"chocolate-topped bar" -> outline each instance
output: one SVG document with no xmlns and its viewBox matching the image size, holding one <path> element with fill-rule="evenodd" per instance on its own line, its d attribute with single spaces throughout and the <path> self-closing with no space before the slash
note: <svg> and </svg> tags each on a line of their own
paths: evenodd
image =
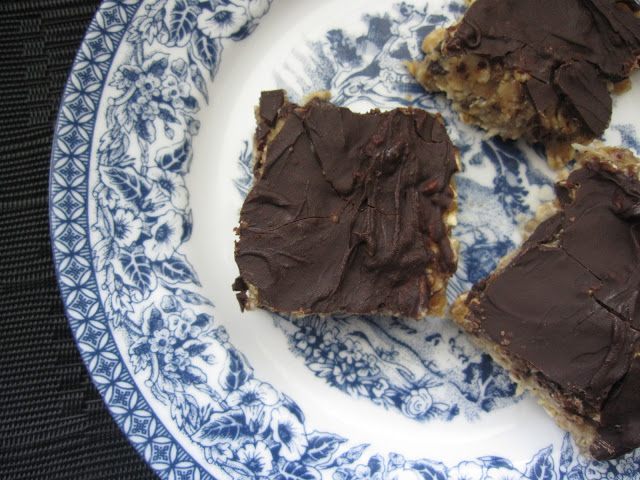
<svg viewBox="0 0 640 480">
<path fill-rule="evenodd" d="M 640 446 L 640 207 L 639 161 L 627 150 L 602 147 L 583 151 L 580 155 L 581 166 L 556 185 L 557 201 L 550 217 L 541 222 L 520 249 L 502 262 L 496 271 L 457 299 L 452 308 L 453 317 L 471 336 L 508 370 L 516 382 L 534 392 L 559 425 L 572 433 L 578 445 L 596 460 L 615 458 Z"/>
<path fill-rule="evenodd" d="M 570 148 L 572 142 L 587 143 L 601 135 L 609 124 L 612 108 L 611 89 L 623 90 L 629 87 L 628 75 L 637 68 L 640 55 L 640 5 L 633 0 L 476 0 L 457 24 L 449 28 L 433 31 L 423 42 L 425 60 L 411 64 L 410 71 L 428 91 L 445 91 L 464 121 L 483 127 L 491 134 L 514 139 L 523 136 L 530 141 L 546 143 L 550 159 L 569 159 L 573 152 Z"/>
<path fill-rule="evenodd" d="M 422 110 L 405 108 L 384 112 L 374 110 L 360 115 L 316 97 L 302 106 L 287 101 L 283 91 L 263 92 L 257 112 L 254 183 L 241 209 L 235 253 L 240 275 L 234 286 L 243 309 L 261 307 L 274 311 L 299 314 L 344 312 L 355 314 L 385 313 L 418 318 L 430 313 L 443 313 L 446 304 L 445 287 L 457 264 L 457 243 L 449 237 L 455 220 L 456 204 L 453 176 L 459 169 L 459 155 L 448 137 L 441 119 Z"/>
</svg>

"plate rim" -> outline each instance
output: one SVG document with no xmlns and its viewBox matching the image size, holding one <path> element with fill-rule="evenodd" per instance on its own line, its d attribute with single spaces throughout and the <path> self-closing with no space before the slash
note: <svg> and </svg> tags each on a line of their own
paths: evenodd
<svg viewBox="0 0 640 480">
<path fill-rule="evenodd" d="M 211 479 L 215 478 L 193 458 L 165 426 L 143 396 L 139 393 L 143 403 L 156 425 L 161 434 L 153 436 L 162 440 L 167 438 L 171 440 L 171 454 L 174 458 L 173 466 L 166 469 L 159 469 L 157 464 L 152 463 L 152 455 L 145 455 L 145 449 L 153 448 L 152 435 L 148 435 L 145 441 L 134 442 L 130 433 L 126 431 L 126 419 L 114 409 L 114 404 L 107 399 L 109 386 L 99 382 L 91 365 L 93 358 L 90 352 L 82 345 L 78 327 L 70 314 L 69 294 L 64 292 L 62 277 L 64 269 L 61 264 L 60 251 L 56 244 L 55 230 L 60 226 L 54 213 L 56 180 L 55 173 L 61 169 L 55 167 L 60 160 L 57 156 L 62 154 L 60 146 L 63 136 L 61 131 L 65 116 L 63 108 L 67 103 L 73 89 L 72 80 L 78 76 L 78 66 L 89 58 L 85 51 L 91 34 L 101 30 L 99 22 L 106 9 L 121 6 L 127 11 L 127 17 L 121 25 L 121 30 L 112 34 L 116 41 L 109 53 L 108 62 L 100 61 L 95 64 L 106 64 L 99 90 L 100 94 L 95 100 L 93 114 L 89 122 L 91 133 L 94 132 L 100 102 L 108 78 L 107 74 L 132 21 L 146 0 L 103 0 L 94 14 L 82 38 L 68 74 L 60 100 L 55 122 L 49 166 L 48 193 L 49 232 L 57 285 L 64 307 L 65 315 L 76 347 L 81 356 L 84 365 L 109 414 L 122 433 L 126 440 L 155 474 L 162 478 L 176 477 L 179 472 L 185 472 L 194 479 Z M 86 151 L 80 155 L 86 156 L 86 169 L 83 182 L 87 187 L 84 208 L 88 210 L 88 181 L 93 135 L 86 140 L 87 146 Z M 130 380 L 134 393 L 138 388 L 126 364 L 120 356 L 114 339 L 110 342 L 124 370 L 126 379 Z M 107 338 L 112 336 L 106 321 L 106 313 L 98 295 L 96 302 L 105 319 L 105 331 Z M 90 262 L 91 279 L 98 290 L 95 266 Z M 89 243 L 88 211 L 82 218 L 86 224 L 85 239 Z M 165 447 L 164 442 L 155 444 Z M 87 256 L 91 260 L 91 252 Z M 72 156 L 67 160 L 72 162 Z"/>
</svg>

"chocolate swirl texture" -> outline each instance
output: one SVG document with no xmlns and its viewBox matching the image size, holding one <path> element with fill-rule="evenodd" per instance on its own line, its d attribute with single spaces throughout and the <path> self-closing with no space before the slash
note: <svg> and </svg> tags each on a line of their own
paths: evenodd
<svg viewBox="0 0 640 480">
<path fill-rule="evenodd" d="M 640 19 L 634 15 L 640 8 L 634 0 L 477 0 L 470 7 L 442 49 L 447 55 L 476 54 L 501 60 L 507 68 L 530 76 L 525 85 L 529 96 L 538 111 L 542 112 L 550 105 L 559 102 L 567 106 L 581 119 L 585 130 L 595 136 L 601 135 L 608 125 L 611 117 L 612 104 L 607 81 L 617 82 L 626 78 L 637 65 L 640 54 Z"/>
<path fill-rule="evenodd" d="M 501 271 L 475 286 L 467 298 L 470 318 L 486 336 L 528 363 L 532 370 L 544 375 L 550 387 L 567 400 L 565 408 L 595 426 L 596 438 L 589 450 L 595 459 L 615 458 L 640 446 L 640 327 L 640 182 L 601 163 L 592 163 L 573 172 L 566 181 L 556 186 L 561 210 L 538 227 L 513 260 Z"/>
<path fill-rule="evenodd" d="M 442 218 L 455 203 L 451 180 L 458 167 L 457 151 L 450 141 L 441 120 L 424 111 L 410 108 L 359 114 L 315 98 L 304 107 L 282 101 L 278 122 L 280 126 L 272 131 L 273 137 L 266 144 L 265 122 L 271 129 L 275 124 L 272 114 L 275 94 L 262 95 L 256 134 L 259 152 L 264 151 L 261 164 L 256 165 L 254 183 L 241 210 L 235 254 L 241 277 L 235 286 L 241 303 L 246 302 L 246 289 L 253 285 L 258 291 L 259 305 L 278 312 L 319 313 L 345 312 L 359 314 L 382 312 L 417 318 L 424 315 L 435 295 L 444 295 L 444 286 L 432 279 L 450 277 L 456 270 L 457 255 L 449 238 L 450 227 Z"/>
</svg>

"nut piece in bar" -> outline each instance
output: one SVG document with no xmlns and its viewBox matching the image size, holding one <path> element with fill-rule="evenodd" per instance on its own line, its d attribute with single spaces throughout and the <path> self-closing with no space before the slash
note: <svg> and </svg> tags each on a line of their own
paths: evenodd
<svg viewBox="0 0 640 480">
<path fill-rule="evenodd" d="M 633 0 L 475 0 L 457 24 L 445 29 L 434 30 L 423 41 L 424 60 L 409 64 L 410 73 L 430 92 L 445 92 L 463 121 L 486 129 L 489 135 L 498 135 L 506 139 L 524 138 L 531 142 L 545 143 L 550 164 L 557 168 L 573 157 L 572 143 L 588 144 L 603 133 L 610 121 L 612 108 L 611 91 L 622 92 L 630 87 L 629 75 L 637 68 L 640 54 L 640 5 Z"/>
<path fill-rule="evenodd" d="M 535 227 L 534 231 L 518 251 L 505 257 L 494 272 L 456 300 L 451 309 L 452 317 L 473 340 L 507 370 L 520 387 L 531 391 L 559 426 L 570 432 L 583 453 L 600 460 L 616 458 L 640 446 L 640 202 L 639 161 L 628 150 L 599 146 L 582 149 L 578 156 L 579 167 L 556 185 L 557 200 Z"/>
<path fill-rule="evenodd" d="M 443 314 L 446 307 L 445 288 L 457 265 L 458 245 L 450 236 L 457 208 L 453 176 L 460 168 L 458 152 L 449 139 L 441 118 L 418 109 L 401 108 L 386 112 L 375 110 L 362 114 L 338 107 L 316 96 L 303 106 L 288 102 L 283 91 L 262 92 L 256 115 L 254 182 L 241 209 L 234 255 L 240 274 L 233 287 L 243 309 L 264 308 L 276 312 L 298 314 L 330 314 L 336 312 L 355 314 L 381 313 L 416 318 L 431 314 Z"/>
</svg>

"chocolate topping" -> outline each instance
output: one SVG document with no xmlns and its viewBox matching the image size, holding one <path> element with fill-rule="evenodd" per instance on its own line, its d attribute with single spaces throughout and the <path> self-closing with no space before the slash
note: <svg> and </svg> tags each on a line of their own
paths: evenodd
<svg viewBox="0 0 640 480">
<path fill-rule="evenodd" d="M 627 77 L 636 66 L 640 55 L 640 20 L 633 15 L 640 7 L 634 0 L 478 0 L 471 5 L 453 34 L 444 45 L 444 52 L 451 55 L 474 53 L 496 59 L 500 58 L 506 67 L 519 72 L 530 74 L 532 78 L 525 85 L 536 108 L 541 112 L 555 101 L 560 101 L 571 107 L 584 123 L 584 127 L 598 137 L 608 125 L 611 114 L 611 102 L 606 80 L 619 81 Z"/>
<path fill-rule="evenodd" d="M 636 408 L 640 403 L 640 358 L 635 358 L 627 374 L 621 382 L 614 387 L 601 413 L 601 419 L 598 434 L 600 438 L 593 453 L 595 458 L 614 458 L 624 454 L 640 446 L 640 408 Z"/>
<path fill-rule="evenodd" d="M 261 94 L 259 106 L 259 116 L 265 121 L 268 126 L 273 127 L 277 119 L 278 112 L 284 103 L 285 100 L 284 95 L 284 91 L 280 90 L 275 90 L 273 91 L 263 91 Z"/>
<path fill-rule="evenodd" d="M 280 109 L 283 125 L 266 149 L 267 153 L 240 213 L 236 258 L 242 279 L 258 289 L 261 304 L 276 311 L 308 313 L 346 312 L 360 314 L 382 311 L 412 317 L 420 316 L 428 309 L 430 300 L 437 293 L 429 278 L 450 277 L 456 270 L 456 256 L 452 249 L 442 215 L 452 204 L 454 193 L 450 185 L 452 176 L 457 170 L 456 152 L 440 119 L 421 110 L 406 109 L 358 114 L 317 99 L 302 107 Z"/>
<path fill-rule="evenodd" d="M 640 350 L 640 313 L 638 295 L 640 287 L 640 217 L 637 210 L 640 200 L 640 182 L 599 163 L 593 163 L 573 172 L 565 183 L 556 186 L 562 210 L 540 225 L 505 269 L 474 287 L 467 300 L 472 320 L 493 340 L 530 363 L 556 385 L 563 394 L 580 400 L 586 412 L 601 413 L 598 442 L 591 452 L 595 458 L 611 458 L 612 452 L 617 456 L 640 445 L 638 389 L 638 359 L 634 357 Z"/>
</svg>

